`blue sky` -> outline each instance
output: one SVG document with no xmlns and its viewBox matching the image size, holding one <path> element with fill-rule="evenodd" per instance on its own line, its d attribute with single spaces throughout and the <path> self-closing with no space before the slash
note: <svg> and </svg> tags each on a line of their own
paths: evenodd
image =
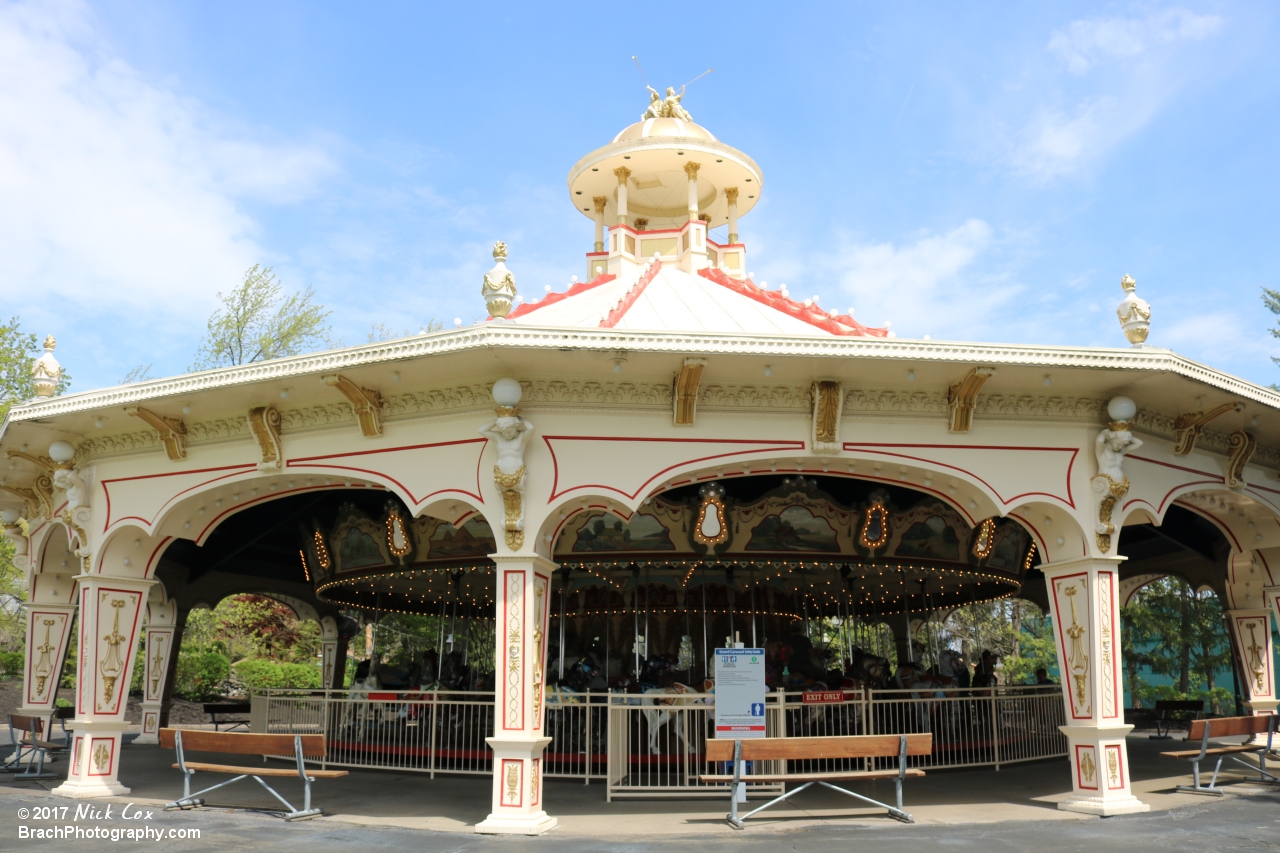
<svg viewBox="0 0 1280 853">
<path fill-rule="evenodd" d="M 1123 345 L 1114 310 L 1126 272 L 1154 307 L 1151 341 L 1262 384 L 1280 380 L 1260 287 L 1279 287 L 1277 132 L 1280 128 L 1277 7 L 1267 3 L 749 3 L 674 7 L 646 17 L 596 4 L 64 2 L 0 3 L 0 295 L 31 331 L 59 336 L 59 356 L 80 390 L 114 383 L 139 363 L 162 375 L 185 371 L 217 297 L 254 262 L 274 266 L 288 288 L 313 287 L 346 343 L 363 343 L 373 322 L 413 332 L 430 318 L 471 321 L 484 314 L 478 287 L 494 240 L 505 239 L 522 292 L 564 287 L 591 246 L 591 223 L 574 210 L 563 181 L 571 164 L 640 116 L 647 96 L 630 57 L 638 53 L 654 86 L 679 85 L 714 65 L 684 101 L 698 122 L 756 159 L 766 175 L 762 201 L 739 227 L 756 277 L 894 328 L 900 336 L 1058 344 Z"/>
</svg>

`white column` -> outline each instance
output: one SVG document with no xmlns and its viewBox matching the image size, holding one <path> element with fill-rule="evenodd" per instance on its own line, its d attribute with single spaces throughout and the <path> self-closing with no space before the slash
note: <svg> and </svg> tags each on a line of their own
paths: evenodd
<svg viewBox="0 0 1280 853">
<path fill-rule="evenodd" d="M 542 752 L 551 739 L 543 733 L 543 691 L 551 578 L 556 564 L 539 556 L 492 555 L 497 567 L 496 614 L 498 625 L 495 659 L 496 668 L 494 734 L 486 740 L 494 751 L 492 809 L 488 818 L 475 827 L 479 833 L 539 835 L 557 826 L 557 820 L 545 813 L 543 798 Z"/>
<path fill-rule="evenodd" d="M 170 660 L 175 651 L 174 647 L 179 638 L 176 630 L 177 606 L 165 597 L 163 586 L 157 583 L 150 591 L 146 614 L 144 673 L 141 732 L 134 744 L 157 744 L 163 701 L 166 691 Z"/>
<path fill-rule="evenodd" d="M 628 217 L 627 182 L 632 172 L 627 167 L 619 167 L 613 171 L 618 180 L 617 193 L 617 224 L 624 225 L 628 224 Z"/>
<path fill-rule="evenodd" d="M 1047 581 L 1067 722 L 1061 729 L 1068 738 L 1073 787 L 1071 796 L 1057 805 L 1060 809 L 1105 816 L 1149 811 L 1149 806 L 1133 796 L 1125 738 L 1133 726 L 1124 724 L 1120 630 L 1118 565 L 1124 558 L 1087 558 L 1042 565 Z"/>
<path fill-rule="evenodd" d="M 738 196 L 739 192 L 738 188 L 734 187 L 725 189 L 725 195 L 728 208 L 728 243 L 735 244 L 739 242 L 738 226 L 737 215 L 738 217 L 737 206 Z"/>
<path fill-rule="evenodd" d="M 1228 623 L 1233 635 L 1235 652 L 1237 656 L 1236 664 L 1244 694 L 1244 700 L 1253 714 L 1274 713 L 1280 704 L 1277 700 L 1271 638 L 1270 611 L 1266 609 L 1230 609 L 1226 614 Z"/>
<path fill-rule="evenodd" d="M 76 798 L 128 795 L 129 790 L 118 781 L 122 736 L 126 727 L 124 715 L 139 633 L 149 589 L 156 581 L 89 574 L 77 575 L 81 621 L 78 654 L 78 678 L 72 751 L 67 781 L 52 791 L 55 795 Z"/>
<path fill-rule="evenodd" d="M 697 175 L 701 164 L 694 162 L 687 162 L 684 167 L 688 179 L 687 183 L 688 191 L 687 197 L 688 217 L 689 221 L 697 221 L 699 203 L 698 196 L 698 184 Z"/>
<path fill-rule="evenodd" d="M 607 202 L 607 197 L 601 196 L 599 197 L 593 197 L 593 202 L 595 214 L 594 219 L 594 246 L 593 251 L 598 253 L 604 251 L 604 233 L 605 223 L 604 219 L 605 209 Z"/>
</svg>

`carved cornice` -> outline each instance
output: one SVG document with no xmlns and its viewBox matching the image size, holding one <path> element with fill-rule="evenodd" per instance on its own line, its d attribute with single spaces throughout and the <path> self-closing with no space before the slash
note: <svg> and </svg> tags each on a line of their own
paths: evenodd
<svg viewBox="0 0 1280 853">
<path fill-rule="evenodd" d="M 1280 393 L 1211 369 L 1161 348 L 1128 349 L 985 344 L 901 339 L 838 338 L 711 334 L 588 328 L 545 328 L 527 324 L 493 323 L 338 350 L 286 358 L 23 403 L 10 410 L 9 422 L 30 421 L 67 413 L 134 404 L 153 399 L 178 397 L 214 389 L 324 374 L 405 359 L 497 348 L 540 350 L 577 349 L 599 351 L 657 352 L 702 355 L 754 355 L 776 357 L 851 357 L 961 364 L 1016 365 L 1051 368 L 1100 368 L 1174 374 L 1280 410 Z"/>
</svg>

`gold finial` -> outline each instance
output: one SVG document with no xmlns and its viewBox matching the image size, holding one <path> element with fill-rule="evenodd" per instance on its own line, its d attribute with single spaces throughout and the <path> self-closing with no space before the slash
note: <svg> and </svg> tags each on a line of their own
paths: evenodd
<svg viewBox="0 0 1280 853">
<path fill-rule="evenodd" d="M 496 261 L 505 261 L 507 257 L 507 247 L 504 241 L 497 241 L 494 246 L 492 253 L 493 256 Z"/>
<path fill-rule="evenodd" d="M 56 347 L 56 338 L 52 335 L 47 335 L 43 345 L 44 349 L 50 351 L 54 350 Z"/>
<path fill-rule="evenodd" d="M 1127 292 L 1133 292 L 1136 286 L 1136 280 L 1126 273 L 1122 278 L 1121 285 L 1123 290 Z"/>
</svg>

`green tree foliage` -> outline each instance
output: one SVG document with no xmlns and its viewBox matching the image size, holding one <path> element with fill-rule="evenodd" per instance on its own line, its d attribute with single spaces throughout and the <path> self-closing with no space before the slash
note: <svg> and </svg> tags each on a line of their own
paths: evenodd
<svg viewBox="0 0 1280 853">
<path fill-rule="evenodd" d="M 254 595 L 238 595 L 224 599 L 214 610 L 194 610 L 189 613 L 182 641 L 182 649 L 214 650 L 223 655 L 232 663 L 249 657 L 285 663 L 313 663 L 319 653 L 321 643 L 318 625 L 314 622 L 298 620 L 290 608 L 273 599 Z"/>
<path fill-rule="evenodd" d="M 14 404 L 30 399 L 35 395 L 31 382 L 31 372 L 34 361 L 44 352 L 35 334 L 22 331 L 20 317 L 14 316 L 6 323 L 0 322 L 0 418 L 4 417 Z M 56 393 L 62 394 L 70 384 L 70 376 L 64 371 Z"/>
<path fill-rule="evenodd" d="M 198 370 L 245 364 L 297 354 L 317 349 L 326 343 L 330 330 L 327 320 L 331 313 L 313 302 L 314 296 L 311 288 L 285 296 L 272 269 L 255 265 L 245 273 L 242 283 L 227 294 L 219 293 L 223 306 L 210 317 L 206 334 L 191 369 Z"/>
<path fill-rule="evenodd" d="M 15 543 L 6 537 L 0 537 L 0 651 L 21 654 L 25 648 L 25 633 L 26 629 L 22 606 L 27 597 L 27 584 L 25 574 L 14 565 L 13 558 L 16 552 Z"/>
<path fill-rule="evenodd" d="M 1280 315 L 1280 291 L 1272 289 L 1263 288 L 1263 294 L 1262 298 L 1265 306 L 1275 315 Z M 1271 334 L 1276 337 L 1280 338 L 1280 326 L 1270 329 Z M 1280 364 L 1280 358 L 1272 357 L 1273 362 Z M 1273 384 L 1273 388 L 1278 387 Z"/>
<path fill-rule="evenodd" d="M 1181 579 L 1168 576 L 1139 590 L 1123 610 L 1122 646 L 1126 683 L 1132 701 L 1140 706 L 1152 704 L 1159 699 L 1208 699 L 1215 714 L 1230 710 L 1231 690 L 1217 682 L 1218 674 L 1232 666 L 1231 651 L 1220 600 L 1212 591 L 1197 592 Z M 1142 678 L 1143 668 L 1174 680 L 1172 685 L 1147 684 Z"/>
</svg>

